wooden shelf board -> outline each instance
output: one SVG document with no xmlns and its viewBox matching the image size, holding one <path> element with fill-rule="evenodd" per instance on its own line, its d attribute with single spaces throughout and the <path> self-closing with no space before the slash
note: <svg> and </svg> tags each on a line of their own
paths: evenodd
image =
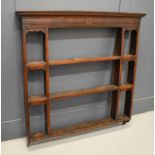
<svg viewBox="0 0 155 155">
<path fill-rule="evenodd" d="M 133 85 L 132 84 L 124 83 L 119 86 L 113 85 L 109 85 L 97 87 L 93 88 L 77 90 L 67 91 L 62 92 L 58 93 L 51 94 L 50 99 L 55 100 L 65 99 L 68 98 L 73 97 L 86 95 L 91 94 L 102 93 L 111 91 L 120 90 L 120 91 L 132 89 L 133 87 Z M 45 104 L 48 99 L 46 96 L 29 96 L 28 101 L 28 102 L 30 106 L 35 105 Z"/>
<path fill-rule="evenodd" d="M 36 61 L 28 63 L 27 62 L 26 67 L 31 70 L 41 69 L 45 69 L 46 65 L 46 62 L 40 61 Z"/>
<path fill-rule="evenodd" d="M 99 93 L 111 91 L 117 90 L 118 88 L 117 86 L 113 85 L 106 85 L 108 86 L 94 87 L 96 88 L 82 89 L 80 90 L 66 91 L 58 93 L 56 93 L 52 94 L 50 98 L 54 100 L 64 99 L 69 97 L 73 97 L 85 95 Z"/>
<path fill-rule="evenodd" d="M 130 118 L 125 115 L 119 115 L 118 119 L 116 120 L 115 120 L 111 118 L 109 118 L 97 121 L 85 123 L 80 124 L 76 125 L 73 125 L 68 127 L 56 129 L 51 129 L 51 131 L 49 135 L 47 135 L 43 132 L 31 134 L 30 138 L 29 140 L 30 144 L 34 142 L 39 141 L 45 140 L 49 138 L 54 139 L 62 138 L 68 136 L 75 134 L 77 134 L 93 130 L 105 127 L 116 124 L 123 122 L 126 122 L 130 120 Z"/>
<path fill-rule="evenodd" d="M 78 90 L 66 91 L 58 93 L 51 94 L 50 98 L 54 100 L 67 99 L 65 98 L 80 96 L 91 94 L 101 93 L 106 92 L 118 90 L 128 90 L 132 88 L 134 86 L 131 84 L 123 83 L 125 84 L 121 84 L 120 86 L 113 85 L 109 85 L 97 87 L 93 88 L 85 89 Z"/>
<path fill-rule="evenodd" d="M 88 58 L 72 58 L 68 59 L 56 60 L 51 60 L 49 61 L 49 65 L 55 66 L 58 65 L 76 64 L 81 63 L 99 62 L 110 61 L 120 60 L 121 58 L 120 56 L 112 56 L 108 57 L 104 57 Z M 28 63 L 27 63 L 25 67 L 26 67 L 31 70 L 44 69 L 45 69 L 46 65 L 46 62 L 42 61 L 36 61 Z M 122 60 L 127 61 L 135 60 L 135 56 L 133 55 L 124 55 L 126 56 L 122 56 L 122 59 Z"/>
<path fill-rule="evenodd" d="M 29 106 L 36 105 L 45 104 L 47 100 L 47 97 L 45 96 L 29 96 L 28 98 L 28 102 Z"/>
<path fill-rule="evenodd" d="M 84 63 L 95 62 L 110 61 L 119 60 L 120 58 L 120 56 L 110 56 L 108 57 L 103 57 L 89 58 L 74 58 L 59 60 L 53 60 L 49 61 L 49 64 L 52 65 L 62 65 L 71 64 Z"/>
</svg>

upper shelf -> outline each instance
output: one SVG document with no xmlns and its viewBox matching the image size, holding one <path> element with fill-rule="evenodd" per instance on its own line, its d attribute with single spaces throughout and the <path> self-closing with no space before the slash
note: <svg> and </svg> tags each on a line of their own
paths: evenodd
<svg viewBox="0 0 155 155">
<path fill-rule="evenodd" d="M 104 57 L 88 58 L 74 58 L 59 60 L 51 60 L 50 59 L 49 64 L 54 66 L 59 65 L 74 64 L 84 63 L 99 62 L 113 61 L 117 60 L 128 61 L 133 61 L 137 58 L 133 55 L 126 55 L 122 56 L 114 56 Z"/>
<path fill-rule="evenodd" d="M 31 29 L 30 31 L 38 29 L 53 28 L 100 28 L 104 27 L 113 28 L 118 28 L 122 27 L 128 29 L 135 29 L 139 28 L 140 22 L 140 18 L 144 16 L 145 16 L 145 14 L 139 13 L 128 13 L 108 12 L 95 12 L 75 11 L 19 11 L 15 12 L 20 16 L 21 16 L 22 22 L 22 27 L 27 30 Z"/>
</svg>

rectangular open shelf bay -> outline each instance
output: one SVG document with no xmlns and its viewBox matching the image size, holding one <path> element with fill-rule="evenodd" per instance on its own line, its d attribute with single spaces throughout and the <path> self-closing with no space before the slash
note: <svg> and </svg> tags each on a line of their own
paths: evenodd
<svg viewBox="0 0 155 155">
<path fill-rule="evenodd" d="M 32 143 L 40 141 L 49 139 L 50 138 L 55 140 L 56 139 L 61 138 L 72 135 L 75 135 L 82 132 L 89 132 L 89 131 L 97 129 L 102 128 L 109 126 L 111 126 L 119 123 L 126 122 L 130 120 L 130 118 L 125 115 L 119 115 L 118 119 L 116 120 L 115 120 L 111 118 L 109 118 L 97 121 L 90 122 L 86 123 L 76 124 L 78 125 L 73 125 L 69 127 L 62 128 L 56 129 L 51 129 L 50 134 L 48 135 L 44 132 L 40 132 L 31 134 L 30 138 L 30 142 Z"/>
</svg>

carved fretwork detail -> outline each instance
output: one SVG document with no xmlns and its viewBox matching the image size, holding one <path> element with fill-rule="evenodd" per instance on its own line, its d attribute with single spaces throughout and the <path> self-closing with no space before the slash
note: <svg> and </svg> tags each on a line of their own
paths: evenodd
<svg viewBox="0 0 155 155">
<path fill-rule="evenodd" d="M 36 28 L 30 29 L 23 28 L 23 30 L 25 33 L 26 34 L 32 32 L 40 32 L 45 33 L 46 30 L 44 29 L 40 29 Z"/>
</svg>

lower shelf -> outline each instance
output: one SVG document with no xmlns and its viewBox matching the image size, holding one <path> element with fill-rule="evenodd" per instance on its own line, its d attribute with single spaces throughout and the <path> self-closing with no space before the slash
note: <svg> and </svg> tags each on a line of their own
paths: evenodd
<svg viewBox="0 0 155 155">
<path fill-rule="evenodd" d="M 33 144 L 33 143 L 45 140 L 50 138 L 52 140 L 53 138 L 53 140 L 61 138 L 75 134 L 77 134 L 89 131 L 96 129 L 105 127 L 116 124 L 123 122 L 126 122 L 130 120 L 130 118 L 125 115 L 120 115 L 117 120 L 115 120 L 111 118 L 109 118 L 93 122 L 85 123 L 80 124 L 71 126 L 69 127 L 57 129 L 51 129 L 51 131 L 49 135 L 47 135 L 43 132 L 31 134 L 30 138 L 29 139 L 29 144 Z"/>
</svg>

